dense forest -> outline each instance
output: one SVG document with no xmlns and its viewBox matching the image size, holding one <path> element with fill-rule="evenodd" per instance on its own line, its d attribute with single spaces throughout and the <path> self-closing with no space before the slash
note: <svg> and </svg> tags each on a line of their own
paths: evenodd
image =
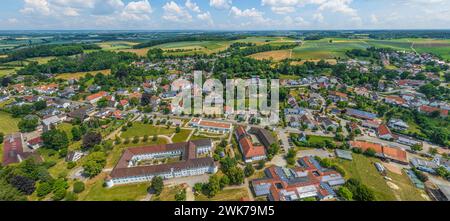
<svg viewBox="0 0 450 221">
<path fill-rule="evenodd" d="M 176 42 L 191 41 L 230 41 L 237 40 L 245 38 L 245 36 L 238 35 L 234 36 L 213 35 L 195 35 L 193 36 L 177 37 L 173 38 L 163 39 L 154 40 L 147 42 L 135 45 L 133 48 L 138 49 L 143 48 L 150 47 L 163 44 Z"/>
<path fill-rule="evenodd" d="M 84 52 L 84 50 L 97 50 L 102 49 L 98 45 L 92 44 L 69 44 L 67 45 L 43 45 L 20 49 L 13 51 L 8 54 L 8 57 L 0 59 L 0 63 L 23 60 L 29 58 L 39 57 L 58 56 L 68 56 L 73 55 L 80 54 Z"/>
<path fill-rule="evenodd" d="M 254 45 L 250 44 L 252 46 L 248 46 L 250 45 L 246 43 L 236 43 L 231 45 L 231 47 L 226 51 L 230 52 L 235 55 L 247 56 L 258 53 L 263 52 L 281 50 L 292 49 L 298 46 L 298 44 L 293 44 L 273 45 L 267 44 L 259 46 Z"/>
<path fill-rule="evenodd" d="M 33 62 L 29 63 L 26 67 L 18 71 L 18 75 L 32 75 L 42 73 L 50 73 L 54 74 L 63 73 L 71 73 L 78 72 L 95 71 L 109 69 L 115 64 L 122 62 L 130 62 L 139 58 L 135 53 L 120 52 L 98 51 L 86 54 L 82 54 L 74 57 L 70 56 L 65 56 L 59 57 L 50 61 L 46 64 L 38 64 L 37 62 Z"/>
</svg>

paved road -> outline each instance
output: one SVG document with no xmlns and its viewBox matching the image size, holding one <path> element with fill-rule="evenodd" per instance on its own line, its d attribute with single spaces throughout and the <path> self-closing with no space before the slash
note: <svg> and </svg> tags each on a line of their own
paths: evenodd
<svg viewBox="0 0 450 221">
<path fill-rule="evenodd" d="M 284 148 L 286 154 L 288 152 L 291 147 L 289 143 L 289 139 L 285 129 L 280 129 L 278 135 L 282 143 L 282 147 Z"/>
</svg>

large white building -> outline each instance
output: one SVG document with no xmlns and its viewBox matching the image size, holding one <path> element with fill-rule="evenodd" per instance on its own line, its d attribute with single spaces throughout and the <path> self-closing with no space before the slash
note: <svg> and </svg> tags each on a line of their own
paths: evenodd
<svg viewBox="0 0 450 221">
<path fill-rule="evenodd" d="M 211 140 L 205 139 L 206 140 L 188 141 L 190 142 L 162 145 L 146 147 L 132 148 L 126 150 L 108 178 L 107 183 L 109 187 L 120 184 L 124 184 L 144 182 L 149 182 L 153 177 L 158 176 L 168 179 L 182 177 L 200 175 L 208 173 L 216 173 L 218 168 L 213 159 L 209 155 L 213 148 Z M 175 159 L 179 157 L 180 160 L 172 163 L 163 164 L 153 163 L 145 165 L 145 162 L 163 161 L 165 159 Z"/>
</svg>

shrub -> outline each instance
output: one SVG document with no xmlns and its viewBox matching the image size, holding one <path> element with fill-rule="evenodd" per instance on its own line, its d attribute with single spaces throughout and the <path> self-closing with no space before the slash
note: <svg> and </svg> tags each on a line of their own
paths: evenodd
<svg viewBox="0 0 450 221">
<path fill-rule="evenodd" d="M 78 181 L 74 183 L 73 188 L 73 192 L 78 194 L 79 193 L 83 192 L 85 189 L 85 184 L 83 183 L 84 182 Z"/>
</svg>

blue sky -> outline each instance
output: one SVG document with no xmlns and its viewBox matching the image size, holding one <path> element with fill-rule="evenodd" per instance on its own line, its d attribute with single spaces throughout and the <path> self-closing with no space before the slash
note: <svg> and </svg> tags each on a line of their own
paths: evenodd
<svg viewBox="0 0 450 221">
<path fill-rule="evenodd" d="M 36 30 L 41 29 L 48 30 L 57 29 L 74 30 L 78 29 L 135 30 L 172 30 L 176 29 L 217 30 L 284 30 L 337 29 L 450 29 L 450 0 L 0 0 L 0 30 Z"/>
</svg>

